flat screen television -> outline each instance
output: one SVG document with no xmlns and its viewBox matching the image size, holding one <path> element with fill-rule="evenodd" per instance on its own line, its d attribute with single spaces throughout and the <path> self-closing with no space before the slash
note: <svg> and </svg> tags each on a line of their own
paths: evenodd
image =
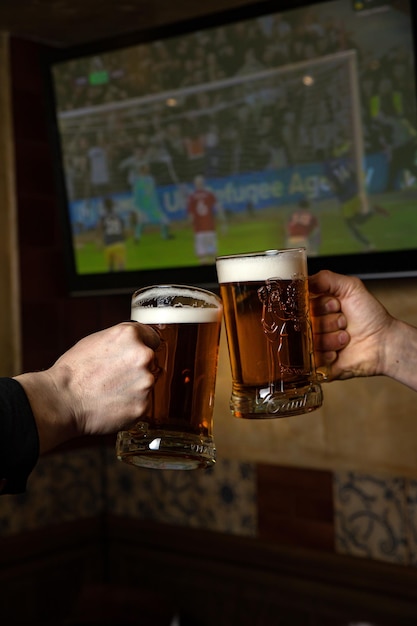
<svg viewBox="0 0 417 626">
<path fill-rule="evenodd" d="M 149 283 L 173 282 L 212 287 L 217 285 L 214 258 L 218 255 L 304 245 L 308 248 L 310 274 L 321 268 L 372 278 L 417 275 L 417 136 L 414 19 L 415 5 L 409 0 L 333 0 L 322 2 L 288 2 L 259 4 L 83 47 L 50 51 L 46 60 L 51 121 L 64 226 L 71 294 L 126 292 Z"/>
</svg>

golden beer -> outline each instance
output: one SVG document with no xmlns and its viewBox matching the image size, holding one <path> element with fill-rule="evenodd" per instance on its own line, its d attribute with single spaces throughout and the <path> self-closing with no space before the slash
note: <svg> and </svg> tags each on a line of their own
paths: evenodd
<svg viewBox="0 0 417 626">
<path fill-rule="evenodd" d="M 274 418 L 306 413 L 322 405 L 322 391 L 316 376 L 309 309 L 306 254 L 303 248 L 275 251 L 218 257 L 216 265 L 222 300 L 232 374 L 232 392 L 230 407 L 235 417 L 252 418 Z"/>
<path fill-rule="evenodd" d="M 220 300 L 216 295 L 201 289 L 178 286 L 157 286 L 136 292 L 133 297 L 131 318 L 139 322 L 152 325 L 160 335 L 161 342 L 156 352 L 156 380 L 146 414 L 140 420 L 133 429 L 118 434 L 117 449 L 118 458 L 128 463 L 148 467 L 171 469 L 190 469 L 207 467 L 215 463 L 215 448 L 212 430 L 212 420 L 222 309 Z"/>
</svg>

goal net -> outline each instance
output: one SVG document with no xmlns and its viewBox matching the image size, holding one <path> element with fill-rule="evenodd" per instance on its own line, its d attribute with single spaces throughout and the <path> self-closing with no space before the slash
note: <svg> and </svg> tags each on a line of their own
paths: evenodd
<svg viewBox="0 0 417 626">
<path fill-rule="evenodd" d="M 356 52 L 351 50 L 274 68 L 250 70 L 230 78 L 158 93 L 59 112 L 59 126 L 63 152 L 67 166 L 80 157 L 80 146 L 91 146 L 101 141 L 110 160 L 111 186 L 116 192 L 129 189 L 129 174 L 140 162 L 147 161 L 155 171 L 158 184 L 189 182 L 198 171 L 210 177 L 222 178 L 238 174 L 257 173 L 270 169 L 294 168 L 342 154 L 349 159 L 354 170 L 358 190 L 365 195 L 363 138 Z"/>
</svg>

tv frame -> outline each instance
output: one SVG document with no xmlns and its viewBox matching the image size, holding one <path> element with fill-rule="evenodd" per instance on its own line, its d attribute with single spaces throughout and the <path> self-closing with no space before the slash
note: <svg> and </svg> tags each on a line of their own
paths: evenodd
<svg viewBox="0 0 417 626">
<path fill-rule="evenodd" d="M 64 250 L 67 273 L 69 294 L 74 296 L 130 293 L 141 286 L 164 283 L 178 283 L 194 285 L 214 290 L 218 288 L 215 265 L 206 265 L 137 270 L 90 274 L 77 274 L 76 268 L 63 167 L 61 147 L 55 108 L 56 104 L 51 69 L 55 63 L 90 55 L 104 53 L 120 48 L 149 43 L 214 27 L 273 13 L 284 13 L 289 10 L 323 4 L 334 0 L 283 0 L 279 7 L 271 0 L 264 1 L 180 21 L 78 46 L 65 48 L 49 48 L 43 52 L 43 65 L 45 85 L 48 129 L 53 150 L 58 199 L 64 237 Z M 326 268 L 344 274 L 356 275 L 365 280 L 374 279 L 408 278 L 417 276 L 417 248 L 391 251 L 357 253 L 329 256 L 308 256 L 309 275 Z M 410 0 L 410 15 L 414 40 L 414 63 L 417 67 L 417 33 L 416 28 L 417 6 Z M 417 85 L 415 97 L 417 103 Z"/>
</svg>

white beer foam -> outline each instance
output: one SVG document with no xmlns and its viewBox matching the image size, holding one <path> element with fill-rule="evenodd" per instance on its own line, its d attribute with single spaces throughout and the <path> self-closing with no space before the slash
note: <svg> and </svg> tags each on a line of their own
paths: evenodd
<svg viewBox="0 0 417 626">
<path fill-rule="evenodd" d="M 177 323 L 181 324 L 188 323 L 204 323 L 217 322 L 221 316 L 222 309 L 186 306 L 170 307 L 171 306 L 160 307 L 133 306 L 131 313 L 131 319 L 144 324 L 170 324 Z"/>
<path fill-rule="evenodd" d="M 219 284 L 239 282 L 264 281 L 271 278 L 279 278 L 285 280 L 290 280 L 301 277 L 307 277 L 307 269 L 305 256 L 290 250 L 284 251 L 270 250 L 263 253 L 258 253 L 218 258 L 216 262 L 217 275 Z"/>
<path fill-rule="evenodd" d="M 222 311 L 222 306 L 217 297 L 212 293 L 191 288 L 182 288 L 181 285 L 175 285 L 173 288 L 168 286 L 153 286 L 133 296 L 132 305 L 131 319 L 146 324 L 189 323 L 202 323 L 215 322 L 221 317 Z M 188 300 L 192 298 L 197 302 L 205 303 L 208 306 L 193 306 L 189 304 L 178 303 L 170 306 L 169 303 L 176 297 L 181 297 Z M 160 306 L 156 306 L 146 305 L 151 302 L 160 302 Z"/>
<path fill-rule="evenodd" d="M 176 297 L 193 298 L 197 301 L 202 301 L 208 304 L 206 306 L 219 307 L 219 299 L 212 293 L 202 289 L 195 289 L 192 287 L 185 287 L 181 285 L 154 285 L 141 290 L 133 295 L 132 306 L 135 306 L 135 302 L 147 300 L 155 300 L 166 299 L 168 302 L 170 298 Z"/>
</svg>

